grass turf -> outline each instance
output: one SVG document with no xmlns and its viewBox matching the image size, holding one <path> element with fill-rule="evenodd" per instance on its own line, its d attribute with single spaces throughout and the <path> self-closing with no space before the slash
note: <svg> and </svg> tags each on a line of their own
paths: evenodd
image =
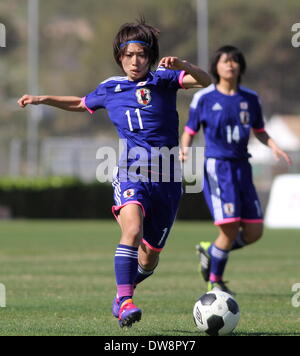
<svg viewBox="0 0 300 356">
<path fill-rule="evenodd" d="M 154 275 L 136 289 L 135 303 L 143 309 L 143 320 L 129 329 L 120 329 L 116 320 L 111 315 L 111 302 L 115 293 L 113 262 L 114 253 L 119 237 L 119 228 L 115 221 L 13 221 L 0 223 L 0 282 L 6 286 L 7 308 L 0 308 L 0 335 L 91 335 L 114 336 L 196 336 L 201 335 L 193 324 L 192 309 L 197 298 L 206 291 L 197 271 L 197 258 L 193 247 L 201 240 L 213 240 L 216 235 L 216 230 L 211 223 L 189 222 L 176 222 L 171 234 L 166 248 L 162 253 L 159 267 Z M 292 284 L 300 282 L 300 249 L 299 230 L 266 230 L 263 239 L 253 246 L 232 252 L 224 279 L 230 279 L 230 287 L 238 293 L 237 298 L 241 311 L 241 319 L 234 335 L 300 335 L 300 308 L 292 307 Z"/>
</svg>

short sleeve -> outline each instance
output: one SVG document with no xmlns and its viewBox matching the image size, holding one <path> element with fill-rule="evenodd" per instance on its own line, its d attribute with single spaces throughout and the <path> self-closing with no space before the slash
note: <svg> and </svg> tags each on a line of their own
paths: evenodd
<svg viewBox="0 0 300 356">
<path fill-rule="evenodd" d="M 155 74 L 159 80 L 159 82 L 164 86 L 173 89 L 177 89 L 184 88 L 183 85 L 183 78 L 185 74 L 185 71 L 179 70 L 170 70 L 163 67 L 158 67 L 158 68 L 155 73 Z"/>
<path fill-rule="evenodd" d="M 254 118 L 253 122 L 252 127 L 255 132 L 261 132 L 265 131 L 265 126 L 263 117 L 262 108 L 259 98 L 260 97 L 255 97 L 254 101 L 253 102 L 253 106 Z"/>
<path fill-rule="evenodd" d="M 82 99 L 84 104 L 86 108 L 90 113 L 94 113 L 97 110 L 101 108 L 105 108 L 106 93 L 106 89 L 104 85 L 100 84 L 95 90 L 87 95 Z"/>
</svg>

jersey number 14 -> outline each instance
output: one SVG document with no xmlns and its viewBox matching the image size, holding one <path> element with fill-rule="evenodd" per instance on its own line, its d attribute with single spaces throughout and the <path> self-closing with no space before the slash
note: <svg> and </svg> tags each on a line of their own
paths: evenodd
<svg viewBox="0 0 300 356">
<path fill-rule="evenodd" d="M 240 135 L 239 126 L 235 125 L 237 126 L 232 127 L 228 125 L 227 127 L 226 125 L 227 135 L 227 142 L 230 144 L 234 142 L 238 143 L 240 140 Z"/>
</svg>

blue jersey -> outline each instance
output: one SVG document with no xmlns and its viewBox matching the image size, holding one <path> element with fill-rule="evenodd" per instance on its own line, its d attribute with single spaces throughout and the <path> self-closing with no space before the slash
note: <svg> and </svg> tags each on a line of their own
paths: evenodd
<svg viewBox="0 0 300 356">
<path fill-rule="evenodd" d="M 169 70 L 160 66 L 155 72 L 148 72 L 147 76 L 138 81 L 129 81 L 127 77 L 112 77 L 102 82 L 96 89 L 84 98 L 86 108 L 92 113 L 98 109 L 102 108 L 106 109 L 112 122 L 115 126 L 121 139 L 126 139 L 127 148 L 122 156 L 121 161 L 127 157 L 127 168 L 138 158 L 132 157 L 128 159 L 128 152 L 132 149 L 143 148 L 148 157 L 142 157 L 138 156 L 140 166 L 148 165 L 151 154 L 153 146 L 158 148 L 165 147 L 172 148 L 178 146 L 179 136 L 178 138 L 179 120 L 176 105 L 177 90 L 182 86 L 182 81 L 185 71 L 179 71 Z"/>
<path fill-rule="evenodd" d="M 208 87 L 199 91 L 195 94 L 190 106 L 189 119 L 184 129 L 192 135 L 196 135 L 202 125 L 206 144 L 205 155 L 207 158 L 228 159 L 246 159 L 251 156 L 247 150 L 251 129 L 258 131 L 264 131 L 264 122 L 261 107 L 258 96 L 255 92 L 239 85 L 237 93 L 233 95 L 226 95 L 217 90 L 215 85 L 213 84 Z"/>
</svg>

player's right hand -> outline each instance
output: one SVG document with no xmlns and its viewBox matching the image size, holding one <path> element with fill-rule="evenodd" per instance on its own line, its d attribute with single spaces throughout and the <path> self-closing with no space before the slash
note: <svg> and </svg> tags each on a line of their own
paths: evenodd
<svg viewBox="0 0 300 356">
<path fill-rule="evenodd" d="M 34 105 L 38 105 L 39 101 L 39 97 L 38 96 L 26 95 L 28 94 L 24 95 L 18 100 L 18 105 L 22 108 L 26 107 L 26 105 L 30 104 Z"/>
<path fill-rule="evenodd" d="M 179 154 L 179 159 L 182 163 L 183 162 L 187 161 L 188 157 L 188 150 L 184 149 L 181 149 L 180 147 Z"/>
</svg>

